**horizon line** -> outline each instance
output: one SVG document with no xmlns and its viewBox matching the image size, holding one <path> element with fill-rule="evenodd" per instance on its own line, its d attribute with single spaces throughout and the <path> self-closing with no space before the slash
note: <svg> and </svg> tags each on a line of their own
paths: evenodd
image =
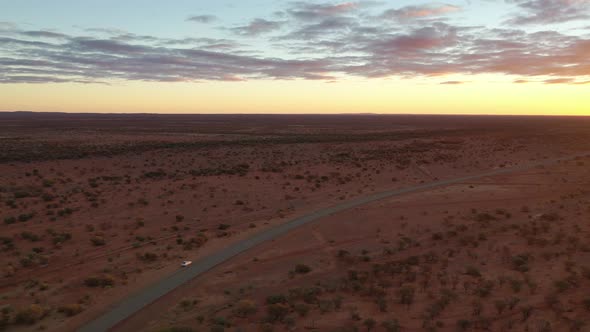
<svg viewBox="0 0 590 332">
<path fill-rule="evenodd" d="M 414 116 L 478 116 L 501 117 L 590 117 L 590 114 L 586 115 L 578 114 L 506 114 L 484 113 L 376 113 L 370 112 L 348 113 L 217 113 L 213 112 L 209 113 L 169 113 L 147 112 L 76 112 L 54 111 L 30 111 L 0 110 L 0 113 L 9 114 L 21 113 L 34 114 L 52 114 L 75 115 L 172 115 L 172 116 L 187 115 L 258 115 L 256 116 L 265 115 L 277 116 L 284 115 L 331 115 L 335 116 L 352 115 L 397 116 L 395 115 Z"/>
</svg>

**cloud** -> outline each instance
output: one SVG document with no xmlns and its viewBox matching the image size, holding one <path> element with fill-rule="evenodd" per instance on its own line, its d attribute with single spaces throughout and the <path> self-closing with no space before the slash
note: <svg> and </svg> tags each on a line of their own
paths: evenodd
<svg viewBox="0 0 590 332">
<path fill-rule="evenodd" d="M 398 9 L 390 9 L 385 11 L 380 17 L 386 19 L 391 19 L 401 21 L 406 21 L 411 20 L 428 18 L 441 16 L 452 13 L 460 11 L 460 7 L 448 4 L 443 4 L 441 5 L 430 5 L 412 6 L 408 6 Z"/>
<path fill-rule="evenodd" d="M 40 30 L 36 30 L 38 31 L 25 31 L 21 32 L 21 34 L 27 36 L 37 38 L 57 38 L 59 39 L 67 37 L 66 35 L 59 33 L 48 31 Z"/>
<path fill-rule="evenodd" d="M 405 55 L 412 53 L 423 52 L 442 48 L 451 47 L 457 43 L 457 31 L 452 27 L 445 24 L 438 24 L 429 27 L 425 27 L 414 30 L 407 34 L 399 34 L 388 36 L 368 45 L 367 50 L 376 55 L 383 55 L 387 56 L 396 55 Z"/>
<path fill-rule="evenodd" d="M 188 21 L 199 23 L 211 23 L 217 20 L 217 17 L 213 15 L 193 15 L 195 16 L 191 16 L 186 19 Z"/>
<path fill-rule="evenodd" d="M 0 21 L 0 32 L 6 32 L 13 31 L 18 29 L 18 27 L 15 23 L 11 22 Z"/>
<path fill-rule="evenodd" d="M 3 51 L 0 57 L 0 67 L 4 68 L 0 76 L 0 83 L 21 83 L 100 82 L 116 80 L 132 80 L 168 82 L 213 80 L 232 81 L 263 78 L 284 79 L 307 78 L 313 79 L 330 71 L 331 61 L 323 59 L 300 59 L 292 60 L 246 55 L 210 50 L 171 46 L 163 47 L 161 42 L 155 42 L 151 45 L 134 41 L 124 41 L 109 39 L 99 39 L 88 36 L 68 36 L 63 40 L 56 40 L 51 42 L 31 41 L 23 39 L 0 37 L 0 47 Z"/>
<path fill-rule="evenodd" d="M 138 54 L 148 52 L 149 48 L 145 46 L 128 44 L 122 42 L 111 40 L 94 39 L 84 38 L 72 38 L 68 46 L 81 52 L 98 52 L 108 54 Z"/>
<path fill-rule="evenodd" d="M 543 24 L 560 23 L 577 20 L 584 20 L 590 18 L 590 0 L 508 0 L 508 2 L 516 4 L 525 13 L 519 13 L 507 21 L 508 24 L 516 25 Z"/>
<path fill-rule="evenodd" d="M 544 81 L 545 84 L 559 84 L 568 83 L 572 83 L 575 81 L 571 78 L 556 78 L 554 79 L 549 79 Z"/>
<path fill-rule="evenodd" d="M 291 8 L 287 10 L 287 13 L 298 19 L 305 20 L 318 20 L 326 17 L 342 15 L 355 10 L 359 8 L 359 3 L 355 2 L 346 2 L 335 4 L 317 4 L 300 1 L 293 3 Z"/>
<path fill-rule="evenodd" d="M 128 80 L 172 82 L 232 81 L 263 79 L 288 80 L 292 79 L 332 81 L 348 76 L 367 78 L 392 77 L 436 77 L 449 74 L 472 75 L 492 73 L 506 75 L 515 83 L 542 82 L 549 84 L 582 84 L 590 81 L 590 40 L 587 35 L 577 35 L 555 30 L 528 31 L 512 26 L 500 27 L 464 26 L 446 21 L 444 16 L 461 9 L 442 4 L 404 7 L 383 12 L 382 8 L 368 8 L 378 3 L 360 1 L 333 3 L 297 2 L 286 5 L 279 20 L 257 18 L 245 25 L 221 30 L 228 38 L 201 38 L 194 36 L 179 38 L 165 38 L 109 29 L 91 29 L 78 34 L 64 34 L 50 30 L 21 30 L 15 26 L 0 36 L 0 83 L 114 82 Z M 266 36 L 256 40 L 256 46 L 246 45 L 250 39 L 243 36 Z M 467 84 L 469 80 L 440 82 L 442 84 Z M 570 0 L 566 3 L 576 4 L 583 0 Z M 528 1 L 517 0 L 520 8 Z M 383 13 L 389 13 L 385 25 Z"/>
<path fill-rule="evenodd" d="M 235 33 L 242 35 L 249 36 L 257 36 L 262 34 L 267 33 L 280 29 L 284 22 L 276 21 L 271 21 L 263 19 L 255 19 L 248 24 L 244 26 L 240 26 L 232 29 Z"/>
<path fill-rule="evenodd" d="M 324 38 L 335 32 L 343 31 L 347 31 L 352 28 L 357 26 L 357 21 L 351 18 L 335 16 L 336 17 L 327 17 L 320 20 L 309 23 L 305 23 L 281 38 L 284 40 L 311 40 L 319 38 Z"/>
<path fill-rule="evenodd" d="M 445 81 L 440 83 L 442 85 L 460 85 L 466 83 L 462 81 Z"/>
</svg>

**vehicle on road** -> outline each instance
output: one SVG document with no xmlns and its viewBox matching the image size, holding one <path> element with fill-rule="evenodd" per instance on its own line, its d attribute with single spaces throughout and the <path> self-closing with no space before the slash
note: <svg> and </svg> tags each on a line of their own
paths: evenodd
<svg viewBox="0 0 590 332">
<path fill-rule="evenodd" d="M 192 264 L 192 261 L 190 261 L 186 260 L 188 261 L 184 261 L 181 263 L 181 267 L 186 267 Z"/>
</svg>

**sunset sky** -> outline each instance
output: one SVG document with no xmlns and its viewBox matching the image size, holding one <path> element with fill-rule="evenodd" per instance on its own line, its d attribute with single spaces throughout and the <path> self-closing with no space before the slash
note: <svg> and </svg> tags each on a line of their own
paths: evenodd
<svg viewBox="0 0 590 332">
<path fill-rule="evenodd" d="M 470 0 L 438 2 L 406 1 L 303 1 L 249 0 L 229 1 L 177 0 L 173 1 L 121 0 L 84 1 L 76 0 L 0 0 L 0 110 L 59 111 L 72 112 L 245 113 L 374 113 L 590 114 L 590 0 Z"/>
</svg>

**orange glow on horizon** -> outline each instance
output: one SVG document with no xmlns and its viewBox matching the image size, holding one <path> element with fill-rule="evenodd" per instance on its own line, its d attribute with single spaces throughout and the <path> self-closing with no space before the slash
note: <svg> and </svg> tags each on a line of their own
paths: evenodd
<svg viewBox="0 0 590 332">
<path fill-rule="evenodd" d="M 346 79 L 334 82 L 294 80 L 276 81 L 267 80 L 240 82 L 169 83 L 131 82 L 114 83 L 110 85 L 92 84 L 5 84 L 2 88 L 4 92 L 0 102 L 0 109 L 7 110 L 100 113 L 324 113 L 393 113 L 440 114 L 512 114 L 535 115 L 590 115 L 590 94 L 586 85 L 529 83 L 516 84 L 502 76 L 491 76 L 483 77 L 446 75 L 442 77 L 402 79 L 398 78 L 363 80 Z M 451 82 L 455 84 L 439 84 L 443 82 Z"/>
</svg>

